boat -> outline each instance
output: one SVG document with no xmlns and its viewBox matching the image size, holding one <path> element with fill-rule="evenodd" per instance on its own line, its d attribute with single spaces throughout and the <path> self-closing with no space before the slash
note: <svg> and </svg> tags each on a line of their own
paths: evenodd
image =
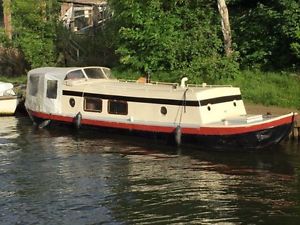
<svg viewBox="0 0 300 225">
<path fill-rule="evenodd" d="M 280 143 L 291 132 L 297 113 L 292 112 L 277 116 L 269 114 L 263 115 L 247 115 L 239 87 L 228 85 L 208 85 L 204 83 L 200 85 L 187 84 L 188 78 L 184 77 L 179 83 L 145 82 L 128 81 L 115 79 L 112 75 L 110 69 L 105 67 L 75 67 L 69 68 L 47 67 L 30 70 L 28 76 L 25 106 L 32 120 L 41 127 L 57 122 L 71 125 L 77 128 L 86 127 L 97 127 L 105 131 L 123 131 L 134 134 L 150 134 L 149 137 L 163 137 L 173 141 L 176 145 L 190 144 L 205 148 L 214 148 L 225 149 L 229 148 L 248 149 L 262 149 Z"/>
<path fill-rule="evenodd" d="M 11 83 L 4 82 L 0 82 L 0 116 L 7 116 L 14 115 L 17 107 L 18 105 L 18 98 L 13 89 L 13 84 Z"/>
</svg>

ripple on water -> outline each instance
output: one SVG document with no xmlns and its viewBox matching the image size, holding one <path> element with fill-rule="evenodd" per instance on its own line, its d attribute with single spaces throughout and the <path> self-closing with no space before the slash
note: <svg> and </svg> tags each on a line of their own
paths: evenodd
<svg viewBox="0 0 300 225">
<path fill-rule="evenodd" d="M 270 221 L 279 223 L 287 221 L 291 224 L 299 219 L 299 197 L 298 178 L 300 151 L 286 149 L 267 153 L 233 153 L 196 151 L 189 149 L 183 149 L 179 152 L 169 147 L 159 146 L 148 142 L 142 143 L 125 138 L 115 137 L 111 138 L 107 135 L 84 131 L 72 132 L 64 128 L 36 130 L 26 119 L 9 119 L 10 125 L 0 120 L 0 125 L 6 124 L 0 131 L 0 220 L 2 224 L 219 224 L 262 223 Z"/>
</svg>

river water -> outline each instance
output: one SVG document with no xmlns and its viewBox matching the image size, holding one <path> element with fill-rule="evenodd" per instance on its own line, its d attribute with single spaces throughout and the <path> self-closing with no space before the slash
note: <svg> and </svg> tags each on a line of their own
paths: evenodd
<svg viewBox="0 0 300 225">
<path fill-rule="evenodd" d="M 149 224 L 299 224 L 300 218 L 300 145 L 296 142 L 286 142 L 274 149 L 253 152 L 231 151 L 213 151 L 185 148 L 179 149 L 169 146 L 163 146 L 150 140 L 140 140 L 136 138 L 100 133 L 95 130 L 75 132 L 65 127 L 51 127 L 47 129 L 35 129 L 28 117 L 1 117 L 0 122 L 0 224 Z"/>
</svg>

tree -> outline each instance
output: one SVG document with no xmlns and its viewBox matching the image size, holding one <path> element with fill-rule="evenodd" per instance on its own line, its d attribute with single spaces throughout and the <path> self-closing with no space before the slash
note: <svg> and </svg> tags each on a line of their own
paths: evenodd
<svg viewBox="0 0 300 225">
<path fill-rule="evenodd" d="M 224 78 L 233 76 L 237 71 L 238 65 L 231 59 L 223 56 L 224 53 L 221 34 L 219 27 L 219 19 L 215 4 L 208 0 L 187 1 L 179 0 L 158 0 L 140 1 L 118 0 L 111 0 L 110 3 L 114 11 L 114 15 L 113 19 L 117 29 L 116 36 L 118 35 L 117 52 L 120 56 L 121 63 L 142 70 L 163 71 L 178 71 L 181 77 L 184 74 L 188 75 L 190 79 L 195 82 L 208 81 L 213 81 L 222 77 Z"/>
<path fill-rule="evenodd" d="M 25 1 L 21 0 L 15 0 L 13 3 L 13 18 L 15 38 L 14 42 L 17 47 L 23 51 L 25 58 L 32 67 L 55 65 L 57 57 L 56 47 L 56 43 L 57 36 L 56 29 L 58 21 L 59 8 L 56 0 L 42 0 L 44 1 L 29 0 Z"/>
<path fill-rule="evenodd" d="M 12 39 L 12 32 L 11 15 L 11 0 L 3 0 L 3 10 L 4 22 L 5 32 L 8 38 L 8 39 Z"/>
<path fill-rule="evenodd" d="M 295 1 L 285 1 L 281 2 L 282 6 L 283 6 L 282 21 L 283 19 L 282 32 L 289 44 L 289 51 L 290 49 L 292 55 L 296 57 L 298 62 L 299 62 L 300 56 L 300 6 L 299 2 Z"/>
<path fill-rule="evenodd" d="M 300 68 L 299 56 L 300 58 L 300 36 L 299 32 L 300 28 L 300 7 L 299 0 L 268 0 L 270 1 L 256 0 L 251 1 L 245 0 L 230 0 L 227 7 L 231 8 L 231 22 L 233 26 L 233 34 L 236 46 L 236 50 L 240 53 L 240 62 L 243 67 L 270 69 L 287 69 L 296 67 Z"/>
<path fill-rule="evenodd" d="M 224 39 L 224 46 L 225 52 L 227 56 L 231 56 L 232 54 L 232 41 L 230 24 L 229 19 L 229 15 L 228 10 L 226 5 L 225 0 L 218 0 L 218 9 L 222 19 L 221 21 L 222 27 L 222 31 Z"/>
</svg>

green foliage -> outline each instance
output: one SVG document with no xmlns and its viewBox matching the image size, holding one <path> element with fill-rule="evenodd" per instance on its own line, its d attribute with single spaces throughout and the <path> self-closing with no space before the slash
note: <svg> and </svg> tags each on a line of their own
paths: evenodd
<svg viewBox="0 0 300 225">
<path fill-rule="evenodd" d="M 291 52 L 294 55 L 299 59 L 300 59 L 300 6 L 299 1 L 283 1 L 284 8 L 283 15 L 283 22 L 282 31 L 285 35 L 289 41 L 289 44 Z"/>
<path fill-rule="evenodd" d="M 56 27 L 58 16 L 58 12 L 57 4 L 56 0 L 46 1 L 45 0 L 41 1 L 29 0 L 25 1 L 21 0 L 14 0 L 13 3 L 13 13 L 14 37 L 14 41 L 15 45 L 23 51 L 25 58 L 32 67 L 47 66 L 55 64 L 57 56 L 55 42 L 57 34 L 56 33 Z"/>
<path fill-rule="evenodd" d="M 116 24 L 118 40 L 116 52 L 120 55 L 120 62 L 124 65 L 130 66 L 137 70 L 146 71 L 174 71 L 168 74 L 180 73 L 186 74 L 190 79 L 197 82 L 202 79 L 210 81 L 222 78 L 231 78 L 235 76 L 237 71 L 238 65 L 233 58 L 229 59 L 224 57 L 220 22 L 218 12 L 216 6 L 216 1 L 212 4 L 209 0 L 187 1 L 166 1 L 155 0 L 141 1 L 111 0 L 110 3 L 114 10 L 114 23 Z"/>
<path fill-rule="evenodd" d="M 0 4 L 0 26 L 4 25 L 3 24 L 3 1 L 1 1 Z M 2 4 L 1 5 L 1 3 L 2 3 Z"/>
<path fill-rule="evenodd" d="M 8 38 L 6 34 L 5 33 L 4 29 L 0 27 L 0 47 L 7 47 L 11 46 L 12 43 L 11 42 Z"/>
<path fill-rule="evenodd" d="M 232 0 L 228 2 L 231 15 L 232 28 L 234 33 L 233 38 L 237 46 L 238 52 L 239 50 L 241 66 L 249 68 L 263 68 L 288 69 L 295 66 L 300 67 L 299 59 L 300 53 L 300 39 L 299 35 L 300 29 L 300 5 L 298 0 L 274 0 L 266 1 L 256 0 L 252 1 L 242 0 Z"/>
<path fill-rule="evenodd" d="M 6 82 L 13 83 L 15 85 L 25 85 L 27 80 L 27 76 L 26 75 L 22 75 L 17 77 L 13 76 L 8 76 L 0 75 L 0 81 L 2 82 Z"/>
</svg>

